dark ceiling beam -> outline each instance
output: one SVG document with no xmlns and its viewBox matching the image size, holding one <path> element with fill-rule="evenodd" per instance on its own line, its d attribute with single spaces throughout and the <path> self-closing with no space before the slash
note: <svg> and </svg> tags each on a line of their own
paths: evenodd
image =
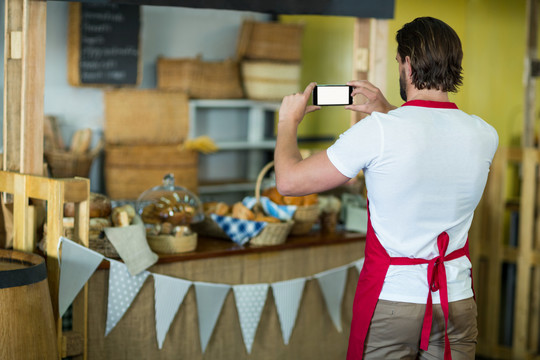
<svg viewBox="0 0 540 360">
<path fill-rule="evenodd" d="M 345 16 L 367 18 L 372 18 L 389 19 L 394 17 L 394 0 L 308 0 L 281 0 L 277 1 L 261 0 L 231 0 L 225 1 L 221 0 L 84 0 L 81 2 L 94 3 L 145 5 L 170 6 L 178 7 L 201 8 L 247 11 L 275 14 L 316 15 Z"/>
</svg>

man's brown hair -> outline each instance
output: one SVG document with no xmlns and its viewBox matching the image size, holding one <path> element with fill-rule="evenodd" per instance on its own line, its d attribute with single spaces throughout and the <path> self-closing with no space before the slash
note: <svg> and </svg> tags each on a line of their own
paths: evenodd
<svg viewBox="0 0 540 360">
<path fill-rule="evenodd" d="M 396 34 L 396 40 L 398 44 L 397 50 L 402 62 L 409 56 L 412 69 L 412 81 L 417 89 L 436 89 L 448 92 L 457 92 L 458 86 L 462 85 L 462 62 L 463 54 L 460 39 L 454 30 L 448 25 L 442 21 L 431 17 L 419 17 L 403 26 Z"/>
</svg>

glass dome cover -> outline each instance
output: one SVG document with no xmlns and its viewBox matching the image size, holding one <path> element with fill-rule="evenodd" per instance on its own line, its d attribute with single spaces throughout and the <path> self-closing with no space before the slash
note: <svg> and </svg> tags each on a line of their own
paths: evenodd
<svg viewBox="0 0 540 360">
<path fill-rule="evenodd" d="M 163 184 L 147 190 L 140 195 L 136 203 L 136 209 L 145 224 L 156 224 L 169 223 L 174 226 L 185 225 L 202 221 L 204 218 L 204 214 L 201 201 L 197 196 L 185 188 L 174 184 L 174 174 L 166 174 L 163 179 Z"/>
</svg>

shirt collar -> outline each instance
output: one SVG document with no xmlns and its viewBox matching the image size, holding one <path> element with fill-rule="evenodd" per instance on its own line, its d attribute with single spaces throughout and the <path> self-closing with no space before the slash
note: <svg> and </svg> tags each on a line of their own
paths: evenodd
<svg viewBox="0 0 540 360">
<path fill-rule="evenodd" d="M 403 104 L 402 106 L 410 106 L 427 107 L 431 108 L 450 109 L 458 109 L 457 105 L 455 103 L 451 102 L 441 102 L 437 101 L 421 100 L 412 100 Z"/>
</svg>

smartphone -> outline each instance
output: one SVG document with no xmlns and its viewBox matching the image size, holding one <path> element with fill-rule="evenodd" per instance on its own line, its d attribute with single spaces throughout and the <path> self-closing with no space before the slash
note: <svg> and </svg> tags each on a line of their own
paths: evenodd
<svg viewBox="0 0 540 360">
<path fill-rule="evenodd" d="M 353 103 L 353 99 L 352 95 L 353 87 L 346 85 L 317 85 L 313 91 L 312 97 L 313 101 L 313 105 L 323 106 L 332 105 L 350 105 Z"/>
</svg>

